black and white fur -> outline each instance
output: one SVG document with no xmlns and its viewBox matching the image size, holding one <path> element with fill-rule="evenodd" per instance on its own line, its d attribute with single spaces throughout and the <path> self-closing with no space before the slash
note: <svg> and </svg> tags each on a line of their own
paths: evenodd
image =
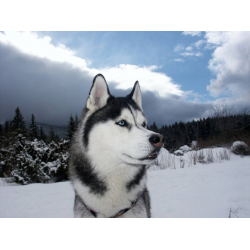
<svg viewBox="0 0 250 250">
<path fill-rule="evenodd" d="M 75 191 L 75 196 L 74 213 L 75 217 L 94 217 L 90 210 L 96 211 L 96 217 L 111 217 L 118 213 L 121 209 L 131 208 L 119 217 L 150 217 L 150 202 L 149 195 L 146 185 L 146 166 L 156 159 L 162 146 L 163 137 L 146 129 L 147 122 L 142 110 L 142 104 L 140 87 L 138 82 L 136 82 L 131 93 L 128 96 L 116 98 L 111 95 L 105 79 L 100 73 L 94 79 L 86 105 L 83 111 L 82 117 L 77 130 L 74 136 L 70 152 L 69 169 L 69 175 Z M 132 202 L 136 202 L 135 206 L 131 207 Z"/>
</svg>

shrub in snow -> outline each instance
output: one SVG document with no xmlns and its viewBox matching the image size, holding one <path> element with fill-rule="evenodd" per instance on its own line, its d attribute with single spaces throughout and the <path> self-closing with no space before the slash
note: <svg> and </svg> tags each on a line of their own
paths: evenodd
<svg viewBox="0 0 250 250">
<path fill-rule="evenodd" d="M 197 148 L 197 141 L 192 141 L 191 143 L 191 147 L 193 150 Z"/>
<path fill-rule="evenodd" d="M 206 163 L 213 163 L 214 162 L 214 158 L 213 151 L 212 149 L 209 149 L 207 153 L 207 156 Z"/>
<path fill-rule="evenodd" d="M 175 168 L 175 157 L 174 155 L 169 153 L 169 151 L 164 148 L 162 148 L 158 157 L 157 156 L 157 160 L 151 165 L 151 167 L 155 167 L 155 169 L 162 169 L 171 168 Z"/>
<path fill-rule="evenodd" d="M 179 150 L 174 151 L 174 154 L 177 156 L 182 156 L 183 154 L 192 150 L 192 148 L 191 148 L 186 145 L 182 146 L 179 148 Z"/>
<path fill-rule="evenodd" d="M 182 150 L 176 150 L 175 152 L 174 150 L 174 155 L 178 156 L 182 156 L 184 154 Z"/>
<path fill-rule="evenodd" d="M 192 148 L 187 146 L 188 145 L 185 145 L 179 148 L 179 150 L 180 150 L 184 153 L 192 150 Z"/>
<path fill-rule="evenodd" d="M 62 140 L 56 143 L 52 141 L 51 143 L 47 144 L 44 141 L 35 139 L 31 141 L 19 134 L 15 139 L 11 145 L 5 148 L 0 148 L 0 175 L 3 177 L 12 177 L 16 182 L 24 185 L 31 183 L 44 183 L 50 180 L 58 181 L 67 180 L 67 163 L 69 155 L 68 149 L 69 149 L 69 140 Z"/>
<path fill-rule="evenodd" d="M 245 143 L 241 141 L 237 141 L 233 143 L 231 147 L 231 152 L 235 153 L 233 154 L 242 155 L 250 155 L 250 151 L 248 145 Z"/>
</svg>

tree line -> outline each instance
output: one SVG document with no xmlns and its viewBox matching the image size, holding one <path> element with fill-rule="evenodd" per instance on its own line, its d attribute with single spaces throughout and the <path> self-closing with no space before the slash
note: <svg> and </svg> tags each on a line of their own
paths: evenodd
<svg viewBox="0 0 250 250">
<path fill-rule="evenodd" d="M 48 135 L 44 132 L 43 128 L 37 125 L 34 114 L 32 114 L 28 129 L 25 125 L 24 119 L 18 106 L 15 111 L 14 117 L 10 122 L 6 121 L 2 126 L 0 123 L 0 177 L 6 177 L 11 179 L 18 183 L 27 184 L 37 182 L 46 182 L 67 180 L 68 162 L 70 142 L 79 122 L 77 115 L 71 115 L 69 119 L 64 139 L 59 138 L 51 127 Z M 165 140 L 164 147 L 172 153 L 184 145 L 191 146 L 192 142 L 196 140 L 198 148 L 203 148 L 215 146 L 225 146 L 230 145 L 235 141 L 241 140 L 250 146 L 250 114 L 246 112 L 239 114 L 231 114 L 226 108 L 215 109 L 214 116 L 186 122 L 176 122 L 171 125 L 164 125 L 158 128 L 155 122 L 147 128 L 163 135 Z"/>
<path fill-rule="evenodd" d="M 15 135 L 20 133 L 24 135 L 26 137 L 31 140 L 38 139 L 38 140 L 42 140 L 48 143 L 53 141 L 56 142 L 60 141 L 59 137 L 55 132 L 52 126 L 50 126 L 49 134 L 47 135 L 44 130 L 42 126 L 38 126 L 36 122 L 35 116 L 33 113 L 31 116 L 31 120 L 29 125 L 27 129 L 24 119 L 19 107 L 17 107 L 15 111 L 15 115 L 13 119 L 10 121 L 6 120 L 4 124 L 0 124 L 0 135 L 3 140 L 3 137 L 7 138 L 12 135 L 14 134 Z M 65 139 L 66 139 L 70 140 L 72 137 L 77 128 L 79 120 L 77 115 L 76 114 L 74 119 L 72 115 L 70 117 L 65 135 Z"/>
<path fill-rule="evenodd" d="M 186 123 L 182 122 L 176 122 L 171 125 L 164 125 L 159 129 L 155 123 L 155 122 L 148 128 L 163 135 L 165 139 L 164 144 L 165 148 L 171 152 L 173 152 L 181 146 L 186 145 L 191 146 L 193 141 L 197 141 L 197 146 L 200 148 L 215 146 L 229 146 L 232 142 L 237 140 L 241 140 L 250 145 L 250 114 L 246 112 L 239 114 L 231 114 L 224 106 L 221 110 L 215 109 L 214 116 L 206 118 L 202 118 L 198 120 L 194 120 Z"/>
</svg>

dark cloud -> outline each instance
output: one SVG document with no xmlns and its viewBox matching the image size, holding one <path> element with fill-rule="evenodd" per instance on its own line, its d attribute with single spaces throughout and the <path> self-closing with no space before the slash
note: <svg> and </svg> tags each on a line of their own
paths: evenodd
<svg viewBox="0 0 250 250">
<path fill-rule="evenodd" d="M 76 113 L 80 114 L 81 110 L 85 103 L 92 81 L 92 77 L 77 69 L 73 68 L 69 65 L 61 63 L 55 63 L 48 60 L 44 60 L 34 57 L 25 55 L 9 47 L 0 44 L 0 104 L 1 108 L 0 117 L 1 122 L 7 119 L 13 119 L 15 107 L 19 106 L 26 120 L 30 119 L 32 113 L 34 113 L 37 121 L 58 125 L 62 124 L 66 124 L 69 116 Z"/>
<path fill-rule="evenodd" d="M 37 121 L 49 124 L 58 125 L 66 125 L 71 114 L 76 114 L 80 115 L 85 104 L 92 83 L 93 77 L 86 72 L 81 71 L 65 63 L 56 63 L 49 60 L 26 55 L 18 51 L 13 48 L 0 43 L 0 122 L 2 123 L 7 119 L 12 119 L 14 116 L 14 111 L 18 105 L 25 119 L 29 121 L 33 112 Z M 155 121 L 158 126 L 165 124 L 170 124 L 181 121 L 186 121 L 205 116 L 207 111 L 212 110 L 212 104 L 187 102 L 183 98 L 171 95 L 166 98 L 162 98 L 151 92 L 144 92 L 142 97 L 143 101 L 144 112 L 147 117 L 150 125 Z M 110 83 L 109 87 L 112 94 L 116 96 L 126 96 L 131 90 L 122 90 L 116 89 L 114 84 Z"/>
<path fill-rule="evenodd" d="M 144 112 L 148 119 L 149 124 L 152 124 L 154 120 L 159 127 L 165 124 L 169 125 L 180 121 L 186 122 L 198 118 L 207 116 L 214 107 L 210 104 L 204 103 L 200 103 L 188 102 L 179 96 L 171 95 L 165 98 L 158 97 L 151 92 L 143 93 L 143 102 Z"/>
</svg>

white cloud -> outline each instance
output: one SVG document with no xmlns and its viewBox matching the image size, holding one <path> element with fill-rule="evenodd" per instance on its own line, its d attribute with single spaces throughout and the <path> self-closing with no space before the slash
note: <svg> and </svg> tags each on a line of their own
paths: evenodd
<svg viewBox="0 0 250 250">
<path fill-rule="evenodd" d="M 213 45 L 221 45 L 227 41 L 228 41 L 231 32 L 226 32 L 217 31 L 213 32 L 206 32 L 205 37 L 207 43 Z"/>
<path fill-rule="evenodd" d="M 41 58 L 48 59 L 52 61 L 57 62 L 70 63 L 72 66 L 81 68 L 82 70 L 86 69 L 87 65 L 85 60 L 76 56 L 74 51 L 68 48 L 62 44 L 58 44 L 58 46 L 54 46 L 51 42 L 51 38 L 49 36 L 45 36 L 40 39 L 37 34 L 33 32 L 5 32 L 0 34 L 0 42 L 14 47 L 23 53 L 27 54 Z"/>
<path fill-rule="evenodd" d="M 195 54 L 196 57 L 200 57 L 204 54 L 202 52 L 198 52 L 196 53 Z"/>
<path fill-rule="evenodd" d="M 180 62 L 184 62 L 184 60 L 179 58 L 178 59 L 174 59 L 174 61 Z"/>
<path fill-rule="evenodd" d="M 74 67 L 79 69 L 86 74 L 94 77 L 97 73 L 101 73 L 104 75 L 108 82 L 113 82 L 116 84 L 116 88 L 121 89 L 127 89 L 131 88 L 136 80 L 139 80 L 142 91 L 152 91 L 163 97 L 171 94 L 181 96 L 183 92 L 178 84 L 175 84 L 171 78 L 164 74 L 156 71 L 159 68 L 155 65 L 146 67 L 134 65 L 126 65 L 122 64 L 115 67 L 99 69 L 89 68 L 87 61 L 77 56 L 75 51 L 74 51 L 62 44 L 58 44 L 57 46 L 53 45 L 50 37 L 46 36 L 40 38 L 35 32 L 5 32 L 0 34 L 0 42 L 14 47 L 25 54 L 49 60 L 54 62 L 67 63 Z"/>
<path fill-rule="evenodd" d="M 174 49 L 175 52 L 178 52 L 184 50 L 185 48 L 183 45 L 180 44 L 176 45 L 176 47 Z"/>
<path fill-rule="evenodd" d="M 200 40 L 196 42 L 195 45 L 198 49 L 201 48 L 202 45 L 206 43 L 206 41 L 204 40 Z"/>
<path fill-rule="evenodd" d="M 136 80 L 138 80 L 140 84 L 142 91 L 152 91 L 156 93 L 162 97 L 166 96 L 170 94 L 181 96 L 184 92 L 180 89 L 180 85 L 174 84 L 172 79 L 164 74 L 159 72 L 154 71 L 159 68 L 156 66 L 144 67 L 140 67 L 136 65 L 128 65 L 122 64 L 118 66 L 110 68 L 105 68 L 101 70 L 105 77 L 109 82 L 114 82 L 117 84 L 116 88 L 121 89 L 127 89 L 132 87 Z M 96 72 L 97 74 L 97 69 Z"/>
<path fill-rule="evenodd" d="M 185 53 L 181 53 L 181 55 L 186 57 L 189 56 L 194 56 L 196 54 L 192 52 L 183 52 Z"/>
<path fill-rule="evenodd" d="M 227 95 L 231 96 L 231 100 L 237 98 L 243 101 L 249 105 L 250 95 L 250 32 L 209 32 L 206 34 L 206 38 L 209 44 L 217 46 L 209 63 L 208 67 L 215 76 L 215 79 L 211 80 L 210 85 L 206 87 L 210 92 L 212 96 L 217 97 L 221 95 Z"/>
<path fill-rule="evenodd" d="M 182 34 L 186 35 L 197 36 L 201 36 L 201 31 L 184 31 Z"/>
<path fill-rule="evenodd" d="M 192 51 L 194 49 L 190 46 L 189 46 L 187 47 L 186 48 L 187 51 Z"/>
</svg>

